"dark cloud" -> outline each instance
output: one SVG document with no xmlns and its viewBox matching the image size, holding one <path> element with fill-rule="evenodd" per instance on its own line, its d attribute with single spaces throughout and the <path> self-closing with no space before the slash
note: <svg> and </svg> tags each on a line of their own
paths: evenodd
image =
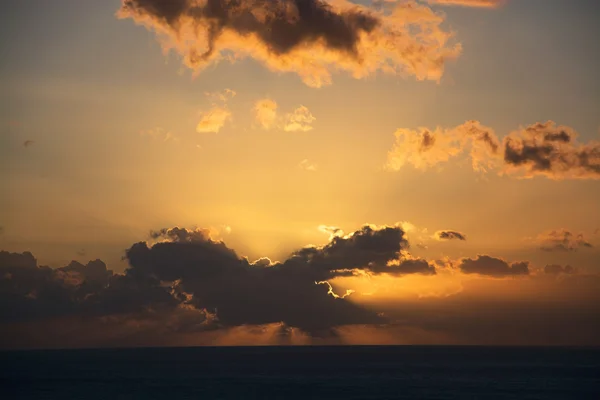
<svg viewBox="0 0 600 400">
<path fill-rule="evenodd" d="M 352 343 L 347 334 L 358 333 L 355 343 L 423 343 L 474 344 L 597 344 L 599 280 L 595 276 L 574 274 L 575 268 L 547 265 L 544 275 L 561 275 L 560 279 L 547 279 L 534 275 L 527 279 L 488 279 L 528 274 L 527 262 L 509 264 L 501 259 L 483 256 L 455 263 L 462 272 L 484 275 L 461 283 L 461 289 L 446 296 L 427 294 L 423 297 L 377 298 L 338 288 L 328 279 L 360 272 L 371 274 L 370 281 L 379 279 L 377 275 L 434 274 L 436 269 L 424 260 L 408 258 L 404 233 L 399 228 L 366 226 L 351 234 L 334 238 L 324 246 L 300 249 L 283 262 L 275 263 L 266 258 L 251 262 L 237 254 L 220 241 L 212 239 L 202 230 L 167 229 L 159 231 L 157 243 L 140 242 L 133 245 L 125 252 L 130 267 L 122 274 L 112 274 L 99 259 L 85 264 L 74 262 L 58 270 L 39 266 L 32 254 L 0 252 L 0 347 L 47 347 L 134 346 L 259 343 L 295 344 L 300 336 L 313 343 Z M 449 260 L 437 260 L 440 268 L 453 268 Z"/>
<path fill-rule="evenodd" d="M 214 240 L 207 229 L 188 230 L 178 227 L 151 232 L 150 237 L 155 243 L 139 242 L 125 252 L 129 267 L 124 274 L 114 275 L 101 260 L 90 261 L 85 265 L 75 261 L 64 267 L 55 269 L 39 266 L 31 253 L 0 253 L 0 322 L 25 321 L 47 318 L 84 317 L 119 318 L 153 312 L 157 315 L 186 314 L 185 324 L 171 329 L 187 331 L 188 325 L 205 329 L 278 323 L 317 335 L 339 325 L 377 324 L 385 321 L 381 316 L 334 294 L 328 281 L 336 277 L 351 276 L 361 271 L 375 275 L 435 274 L 435 268 L 423 260 L 408 259 L 401 252 L 409 246 L 404 233 L 399 227 L 379 227 L 367 225 L 345 237 L 338 231 L 325 246 L 305 247 L 293 253 L 283 262 L 274 263 L 264 257 L 253 263 L 238 255 L 221 241 Z M 188 316 L 195 316 L 195 323 Z"/>
<path fill-rule="evenodd" d="M 468 258 L 462 259 L 458 267 L 464 274 L 476 274 L 493 277 L 503 277 L 525 275 L 529 274 L 529 262 L 516 262 L 509 265 L 506 261 L 485 255 L 481 255 L 474 259 Z"/>
<path fill-rule="evenodd" d="M 519 174 L 525 177 L 531 177 L 541 175 L 554 179 L 563 179 L 567 178 L 580 179 L 600 179 L 600 142 L 591 142 L 587 144 L 577 144 L 575 140 L 578 135 L 570 128 L 556 125 L 552 120 L 545 123 L 537 123 L 517 132 L 513 133 L 504 139 L 504 161 L 506 165 L 506 172 Z"/>
<path fill-rule="evenodd" d="M 466 240 L 466 235 L 456 231 L 439 231 L 434 235 L 440 240 L 450 240 L 454 239 L 464 241 Z"/>
<path fill-rule="evenodd" d="M 424 131 L 422 134 L 421 144 L 419 150 L 419 151 L 423 152 L 428 150 L 435 145 L 436 138 L 432 133 L 428 131 Z"/>
<path fill-rule="evenodd" d="M 553 251 L 575 251 L 580 248 L 592 248 L 594 247 L 585 237 L 582 233 L 576 234 L 564 229 L 559 230 L 554 230 L 539 235 L 537 239 L 540 245 L 541 250 L 550 252 Z"/>
<path fill-rule="evenodd" d="M 546 265 L 544 269 L 544 274 L 555 275 L 565 274 L 569 275 L 574 274 L 576 273 L 576 269 L 573 267 L 569 265 L 564 266 L 552 264 L 553 265 Z"/>
<path fill-rule="evenodd" d="M 200 2 L 193 0 L 124 0 L 117 17 L 131 19 L 163 35 L 166 48 L 173 48 L 183 55 L 188 66 L 197 71 L 225 57 L 227 52 L 255 58 L 272 70 L 297 72 L 311 87 L 330 83 L 331 70 L 345 70 L 360 78 L 378 70 L 399 74 L 408 72 L 420 79 L 440 79 L 446 59 L 457 57 L 461 47 L 446 45 L 452 34 L 439 27 L 444 19 L 426 6 L 414 3 L 398 4 L 396 14 L 390 15 L 359 4 L 341 2 L 333 4 L 323 0 L 208 0 Z"/>
</svg>

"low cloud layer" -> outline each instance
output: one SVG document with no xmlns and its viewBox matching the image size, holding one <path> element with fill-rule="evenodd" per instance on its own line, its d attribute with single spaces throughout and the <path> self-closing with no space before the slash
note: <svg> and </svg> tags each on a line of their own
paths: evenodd
<svg viewBox="0 0 600 400">
<path fill-rule="evenodd" d="M 422 128 L 417 130 L 399 129 L 395 132 L 396 139 L 395 144 L 388 154 L 387 166 L 389 170 L 397 171 L 407 164 L 422 170 L 443 164 L 459 156 L 469 150 L 473 170 L 483 172 L 494 169 L 498 174 L 512 176 L 519 178 L 531 178 L 542 176 L 555 180 L 570 179 L 600 179 L 600 142 L 594 140 L 582 145 L 576 141 L 577 133 L 571 128 L 558 125 L 552 121 L 534 124 L 510 133 L 501 142 L 492 129 L 484 126 L 477 121 L 469 121 L 464 124 L 452 129 L 437 128 L 433 130 Z"/>
<path fill-rule="evenodd" d="M 124 0 L 117 16 L 122 19 L 130 19 L 157 33 L 165 49 L 173 49 L 183 56 L 185 65 L 197 71 L 222 60 L 251 57 L 275 72 L 295 72 L 309 86 L 318 87 L 332 83 L 332 71 L 346 71 L 356 78 L 362 78 L 379 71 L 396 75 L 412 75 L 421 80 L 440 80 L 447 60 L 457 58 L 462 48 L 457 44 L 450 44 L 452 34 L 441 27 L 445 17 L 432 11 L 428 6 L 412 1 L 399 2 L 391 11 L 377 10 L 347 1 L 303 0 L 176 0 Z"/>
<path fill-rule="evenodd" d="M 596 276 L 580 274 L 571 266 L 547 265 L 540 274 L 531 273 L 528 262 L 511 262 L 485 255 L 452 262 L 439 261 L 437 268 L 426 260 L 412 257 L 407 252 L 409 244 L 401 225 L 387 226 L 367 225 L 346 235 L 338 227 L 320 226 L 319 230 L 331 236 L 325 245 L 300 248 L 280 263 L 264 257 L 253 262 L 239 255 L 216 237 L 215 229 L 168 228 L 152 231 L 148 241 L 133 244 L 124 254 L 129 266 L 123 274 L 113 274 L 100 259 L 84 264 L 74 261 L 65 267 L 54 269 L 39 265 L 32 254 L 0 252 L 0 336 L 2 347 L 138 346 L 143 345 L 358 343 L 462 343 L 499 344 L 539 343 L 550 344 L 593 343 L 599 328 L 591 318 L 597 314 L 600 281 Z M 466 281 L 442 296 L 426 282 L 448 285 L 458 276 Z M 345 282 L 368 284 L 373 288 L 387 289 L 380 295 L 345 286 Z M 544 320 L 522 325 L 519 314 L 527 312 L 544 315 Z M 406 290 L 412 291 L 417 285 L 427 296 L 406 297 Z M 547 334 L 549 326 L 556 327 L 552 335 Z M 557 308 L 578 312 L 556 312 Z"/>
<path fill-rule="evenodd" d="M 401 253 L 408 245 L 403 231 L 398 227 L 366 225 L 358 231 L 345 235 L 333 236 L 327 245 L 306 247 L 295 251 L 284 262 L 271 262 L 268 257 L 252 262 L 238 255 L 221 241 L 215 240 L 211 229 L 188 230 L 181 228 L 162 229 L 150 233 L 153 244 L 138 242 L 125 251 L 129 267 L 124 274 L 113 274 L 100 259 L 84 265 L 74 261 L 66 267 L 55 269 L 39 266 L 31 253 L 0 253 L 0 324 L 41 319 L 75 317 L 120 318 L 127 315 L 140 315 L 152 311 L 157 316 L 168 315 L 172 318 L 182 318 L 182 326 L 173 326 L 174 330 L 201 329 L 206 330 L 246 325 L 281 323 L 314 334 L 342 325 L 383 323 L 385 319 L 372 312 L 346 300 L 346 296 L 332 295 L 330 287 L 319 282 L 361 274 L 400 276 L 412 274 L 435 274 L 435 268 L 423 260 L 405 258 Z"/>
</svg>

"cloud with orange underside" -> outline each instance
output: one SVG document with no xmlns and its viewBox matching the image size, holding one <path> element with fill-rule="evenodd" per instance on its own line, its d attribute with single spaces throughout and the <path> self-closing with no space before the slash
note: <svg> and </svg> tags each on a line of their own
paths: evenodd
<svg viewBox="0 0 600 400">
<path fill-rule="evenodd" d="M 593 140 L 583 144 L 577 141 L 578 134 L 570 127 L 559 125 L 552 121 L 540 122 L 512 131 L 500 141 L 493 130 L 476 121 L 468 121 L 462 125 L 448 129 L 440 128 L 398 129 L 395 134 L 396 140 L 388 154 L 386 166 L 388 170 L 397 171 L 407 165 L 423 170 L 446 163 L 469 151 L 473 170 L 484 172 L 494 169 L 499 175 L 510 176 L 522 179 L 544 177 L 554 180 L 577 179 L 600 179 L 600 142 Z"/>
<path fill-rule="evenodd" d="M 318 87 L 331 84 L 333 72 L 345 72 L 358 79 L 380 72 L 393 75 L 412 76 L 419 80 L 439 80 L 443 74 L 446 62 L 460 56 L 461 45 L 453 42 L 453 33 L 443 28 L 444 16 L 415 1 L 402 1 L 389 10 L 378 10 L 344 0 L 327 1 L 323 0 L 206 0 L 202 1 L 190 0 L 123 0 L 117 18 L 129 19 L 156 33 L 166 52 L 173 50 L 182 56 L 185 65 L 198 73 L 208 67 L 224 60 L 233 61 L 244 58 L 253 58 L 272 71 L 296 73 L 307 86 Z"/>
</svg>

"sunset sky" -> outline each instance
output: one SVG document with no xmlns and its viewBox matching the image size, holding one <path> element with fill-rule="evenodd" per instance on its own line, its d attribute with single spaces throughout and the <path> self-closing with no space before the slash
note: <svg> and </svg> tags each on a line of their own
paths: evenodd
<svg viewBox="0 0 600 400">
<path fill-rule="evenodd" d="M 427 1 L 271 0 L 7 0 L 0 15 L 0 256 L 0 347 L 233 344 L 314 343 L 600 344 L 600 267 L 600 2 L 593 0 L 431 0 Z M 44 339 L 35 335 L 41 326 L 49 333 Z M 72 342 L 72 331 L 88 338 Z"/>
</svg>

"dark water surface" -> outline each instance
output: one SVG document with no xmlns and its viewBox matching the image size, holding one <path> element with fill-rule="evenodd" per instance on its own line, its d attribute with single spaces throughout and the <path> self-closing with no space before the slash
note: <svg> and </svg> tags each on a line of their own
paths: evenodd
<svg viewBox="0 0 600 400">
<path fill-rule="evenodd" d="M 0 399 L 286 399 L 600 399 L 600 349 L 570 348 L 404 346 L 338 346 L 334 347 L 229 347 L 66 350 L 0 352 Z"/>
</svg>

